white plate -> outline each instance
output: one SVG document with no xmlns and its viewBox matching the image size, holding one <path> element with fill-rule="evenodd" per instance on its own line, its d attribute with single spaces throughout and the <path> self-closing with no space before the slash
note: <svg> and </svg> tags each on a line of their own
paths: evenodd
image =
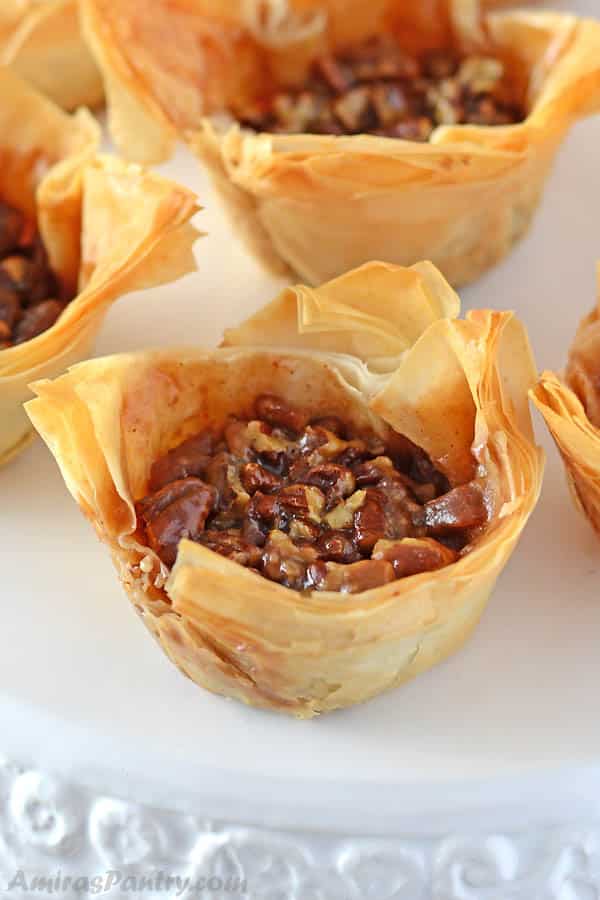
<svg viewBox="0 0 600 900">
<path fill-rule="evenodd" d="M 597 712 L 600 677 L 600 546 L 570 500 L 556 451 L 538 420 L 538 435 L 549 456 L 542 498 L 472 640 L 455 657 L 414 681 L 360 707 L 304 723 L 253 710 L 208 694 L 184 678 L 163 656 L 131 609 L 104 550 L 67 492 L 52 457 L 39 442 L 0 474 L 1 595 L 0 750 L 11 758 L 119 796 L 237 821 L 365 833 L 440 827 L 470 813 L 494 827 L 522 826 L 526 818 L 561 820 L 600 815 L 600 717 Z M 515 308 L 529 327 L 539 366 L 560 369 L 578 321 L 595 301 L 595 265 L 600 256 L 600 117 L 577 126 L 565 144 L 531 232 L 504 263 L 462 294 L 465 307 Z M 191 341 L 213 346 L 226 325 L 240 320 L 276 293 L 281 284 L 262 272 L 232 237 L 206 179 L 193 159 L 182 152 L 160 170 L 195 189 L 206 209 L 196 221 L 209 235 L 197 244 L 198 273 L 172 285 L 123 298 L 110 312 L 97 345 L 98 354 Z M 597 3 L 572 4 L 583 12 Z"/>
</svg>

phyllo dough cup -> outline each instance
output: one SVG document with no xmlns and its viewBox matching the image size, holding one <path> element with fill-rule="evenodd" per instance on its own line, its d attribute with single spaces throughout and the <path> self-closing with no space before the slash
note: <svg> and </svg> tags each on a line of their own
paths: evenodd
<svg viewBox="0 0 600 900">
<path fill-rule="evenodd" d="M 32 396 L 27 386 L 32 380 L 56 375 L 87 355 L 109 305 L 124 293 L 175 278 L 194 267 L 192 245 L 197 233 L 187 222 L 196 210 L 194 194 L 133 164 L 106 156 L 95 156 L 100 129 L 86 111 L 70 117 L 6 69 L 0 68 L 0 198 L 36 221 L 64 299 L 73 298 L 54 325 L 35 338 L 0 351 L 0 465 L 26 445 L 34 432 L 21 404 Z"/>
<path fill-rule="evenodd" d="M 595 530 L 600 534 L 600 264 L 598 270 L 598 306 L 582 321 L 570 350 L 569 359 L 563 380 L 555 373 L 548 371 L 543 372 L 537 385 L 532 392 L 532 399 L 542 414 L 564 462 L 568 483 L 577 506 L 587 517 Z"/>
<path fill-rule="evenodd" d="M 426 2 L 339 0 L 235 0 L 220 5 L 210 0 L 156 0 L 150 21 L 143 0 L 82 0 L 84 29 L 104 76 L 113 136 L 123 153 L 142 162 L 163 159 L 171 153 L 177 136 L 184 138 L 210 172 L 235 227 L 248 246 L 269 268 L 318 284 L 374 258 L 407 265 L 429 257 L 455 286 L 470 281 L 504 257 L 529 226 L 557 149 L 574 121 L 600 108 L 600 23 L 552 12 L 508 11 L 483 14 L 475 0 L 430 0 Z M 310 135 L 256 134 L 241 128 L 222 112 L 233 103 L 262 96 L 273 80 L 286 87 L 301 84 L 313 58 L 322 50 L 344 47 L 370 35 L 393 30 L 411 51 L 453 44 L 467 53 L 496 55 L 505 60 L 516 90 L 529 111 L 523 123 L 505 126 L 440 126 L 426 144 L 368 135 L 345 137 Z"/>
<path fill-rule="evenodd" d="M 102 78 L 81 32 L 78 0 L 2 0 L 0 7 L 0 63 L 7 65 L 64 109 L 72 110 L 80 106 L 95 107 L 101 103 L 104 95 Z"/>
<path fill-rule="evenodd" d="M 212 691 L 255 705 L 304 717 L 363 701 L 425 670 L 458 648 L 472 631 L 536 501 L 542 477 L 543 457 L 533 438 L 526 393 L 537 377 L 525 331 L 513 314 L 478 310 L 458 320 L 459 299 L 432 265 L 424 262 L 409 269 L 373 262 L 315 290 L 302 285 L 289 289 L 239 327 L 227 331 L 221 348 L 210 351 L 184 348 L 115 356 L 83 363 L 53 382 L 44 380 L 33 385 L 37 398 L 27 405 L 28 414 L 55 456 L 70 491 L 109 548 L 130 600 L 172 661 L 190 678 Z M 136 532 L 135 502 L 147 492 L 151 464 L 167 450 L 204 427 L 218 428 L 232 413 L 250 415 L 255 396 L 272 391 L 315 414 L 337 414 L 359 430 L 371 428 L 385 436 L 395 429 L 422 447 L 454 485 L 478 476 L 484 481 L 490 520 L 467 554 L 446 568 L 405 578 L 362 593 L 300 592 L 281 586 L 190 540 L 181 540 L 174 568 L 169 572 Z"/>
</svg>

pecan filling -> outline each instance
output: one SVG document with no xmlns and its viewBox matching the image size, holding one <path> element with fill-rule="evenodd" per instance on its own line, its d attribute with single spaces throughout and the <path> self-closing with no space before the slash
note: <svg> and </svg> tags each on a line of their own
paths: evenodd
<svg viewBox="0 0 600 900">
<path fill-rule="evenodd" d="M 503 62 L 493 57 L 474 56 L 462 57 L 451 51 L 435 51 L 416 57 L 404 52 L 390 35 L 369 40 L 339 55 L 320 57 L 313 66 L 308 81 L 302 89 L 277 93 L 238 113 L 237 117 L 242 125 L 257 131 L 346 135 L 366 133 L 415 141 L 427 141 L 435 127 L 441 125 L 473 124 L 490 126 L 512 124 L 523 120 L 524 112 L 514 98 Z"/>
<path fill-rule="evenodd" d="M 487 511 L 481 487 L 475 481 L 453 488 L 420 448 L 397 435 L 389 445 L 374 435 L 355 434 L 337 416 L 315 418 L 275 396 L 263 395 L 256 400 L 254 420 L 232 419 L 219 437 L 205 432 L 187 439 L 153 464 L 150 477 L 150 493 L 136 504 L 139 528 L 145 540 L 167 566 L 174 564 L 180 539 L 189 538 L 285 586 L 299 590 L 322 590 L 357 593 L 409 575 L 438 569 L 456 560 L 473 537 L 473 531 L 487 522 Z"/>
<path fill-rule="evenodd" d="M 26 220 L 23 214 L 7 204 L 0 203 L 0 350 L 28 341 L 52 326 L 60 315 L 66 304 L 55 298 L 59 293 L 56 278 L 50 268 L 45 248 L 34 226 Z"/>
</svg>

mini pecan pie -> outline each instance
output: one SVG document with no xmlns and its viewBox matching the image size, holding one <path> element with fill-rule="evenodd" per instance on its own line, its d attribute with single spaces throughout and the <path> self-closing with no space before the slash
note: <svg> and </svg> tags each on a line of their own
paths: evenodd
<svg viewBox="0 0 600 900">
<path fill-rule="evenodd" d="M 544 372 L 532 393 L 532 399 L 542 414 L 564 462 L 569 485 L 578 508 L 586 515 L 595 530 L 600 534 L 600 264 L 598 270 L 598 305 L 581 323 L 570 350 L 569 359 L 563 380 L 551 371 Z"/>
<path fill-rule="evenodd" d="M 81 33 L 79 18 L 78 0 L 3 0 L 0 4 L 0 64 L 6 65 L 63 108 L 69 110 L 82 106 L 94 107 L 100 104 L 103 98 L 103 87 L 101 77 Z"/>
<path fill-rule="evenodd" d="M 33 432 L 21 404 L 31 396 L 27 383 L 39 377 L 55 375 L 87 354 L 109 304 L 138 285 L 177 276 L 192 265 L 190 247 L 195 234 L 186 223 L 196 208 L 192 194 L 153 175 L 109 157 L 94 156 L 100 131 L 87 112 L 70 117 L 7 70 L 0 67 L 0 288 L 0 465 L 26 444 Z M 161 240 L 174 244 L 166 262 L 157 268 L 155 256 L 162 253 Z"/>
<path fill-rule="evenodd" d="M 314 290 L 301 286 L 288 290 L 239 327 L 226 332 L 222 347 L 213 351 L 153 351 L 85 362 L 54 382 L 38 382 L 27 412 L 57 458 L 67 485 L 108 546 L 132 602 L 173 661 L 196 682 L 216 692 L 302 717 L 362 701 L 428 668 L 457 648 L 473 629 L 538 497 L 543 461 L 532 435 L 526 392 L 536 378 L 525 331 L 512 314 L 478 310 L 460 321 L 458 299 L 431 263 L 407 269 L 374 262 Z"/>
<path fill-rule="evenodd" d="M 149 162 L 170 155 L 177 137 L 182 137 L 209 170 L 239 232 L 252 251 L 272 269 L 317 284 L 372 259 L 407 265 L 428 257 L 455 286 L 472 280 L 505 256 L 529 226 L 557 150 L 573 121 L 600 108 L 600 23 L 560 14 L 525 11 L 480 12 L 480 3 L 461 0 L 344 0 L 255 0 L 223 5 L 197 0 L 155 0 L 150 24 L 145 0 L 82 0 L 84 28 L 109 88 L 109 112 L 115 140 L 130 157 Z"/>
</svg>

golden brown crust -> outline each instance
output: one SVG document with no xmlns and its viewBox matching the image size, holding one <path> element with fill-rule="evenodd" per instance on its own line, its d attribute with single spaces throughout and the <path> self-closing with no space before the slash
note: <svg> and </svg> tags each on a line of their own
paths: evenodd
<svg viewBox="0 0 600 900">
<path fill-rule="evenodd" d="M 75 297 L 53 326 L 30 341 L 0 351 L 0 464 L 22 447 L 31 428 L 21 404 L 30 396 L 27 386 L 31 380 L 56 375 L 87 354 L 107 308 L 117 297 L 136 288 L 177 277 L 194 266 L 190 247 L 197 233 L 186 223 L 197 208 L 192 193 L 134 165 L 95 155 L 100 130 L 87 112 L 70 117 L 8 70 L 0 68 L 0 197 L 36 219 L 53 267 L 66 294 Z M 174 248 L 166 264 L 162 255 L 166 242 Z"/>
<path fill-rule="evenodd" d="M 0 6 L 0 63 L 6 65 L 63 108 L 71 111 L 80 106 L 96 107 L 103 101 L 104 93 L 101 76 L 81 33 L 77 0 L 4 0 Z"/>
<path fill-rule="evenodd" d="M 194 680 L 213 691 L 301 717 L 360 702 L 428 668 L 458 647 L 475 625 L 499 573 L 506 562 L 538 497 L 544 460 L 533 439 L 526 394 L 536 377 L 525 331 L 512 314 L 478 311 L 459 321 L 456 295 L 428 263 L 410 270 L 375 262 L 317 289 L 302 286 L 288 290 L 240 327 L 227 332 L 223 347 L 215 351 L 173 350 L 124 355 L 83 363 L 54 382 L 38 381 L 27 412 L 57 459 L 68 487 L 109 548 L 132 602 L 173 661 Z M 152 461 L 175 443 L 208 424 L 218 428 L 230 413 L 250 410 L 257 394 L 275 391 L 301 407 L 340 414 L 356 428 L 372 428 L 386 435 L 392 426 L 422 445 L 454 484 L 477 473 L 484 481 L 491 523 L 464 557 L 443 569 L 399 580 L 361 594 L 300 593 L 271 582 L 194 542 L 182 541 L 171 573 L 137 536 L 134 502 L 146 494 Z"/>
<path fill-rule="evenodd" d="M 279 273 L 292 271 L 306 281 L 318 284 L 370 259 L 385 259 L 404 265 L 429 257 L 455 286 L 469 281 L 502 258 L 528 228 L 557 149 L 574 120 L 600 107 L 600 23 L 567 15 L 518 11 L 489 13 L 482 18 L 476 0 L 433 0 L 408 5 L 397 0 L 352 1 L 352 15 L 340 0 L 297 2 L 291 9 L 285 0 L 268 0 L 272 12 L 261 29 L 248 25 L 252 1 L 232 0 L 221 7 L 210 0 L 156 0 L 151 24 L 146 21 L 144 0 L 83 0 L 85 30 L 105 79 L 112 132 L 121 149 L 132 158 L 150 160 L 168 157 L 179 134 L 210 171 L 239 235 L 268 267 Z M 356 39 L 384 27 L 395 29 L 412 48 L 443 43 L 451 36 L 463 49 L 493 53 L 505 57 L 531 112 L 525 122 L 512 126 L 446 126 L 436 129 L 428 145 L 372 136 L 343 137 L 256 135 L 214 116 L 234 98 L 240 103 L 251 89 L 260 92 L 269 71 L 284 83 L 297 83 L 318 50 Z M 329 12 L 325 27 L 310 29 L 310 14 L 323 7 Z M 165 30 L 170 29 L 172 40 L 163 41 Z"/>
<path fill-rule="evenodd" d="M 587 516 L 595 530 L 600 534 L 600 265 L 598 271 L 598 306 L 582 321 L 571 348 L 563 382 L 554 372 L 544 372 L 532 393 L 532 398 L 541 413 L 563 459 L 570 488 L 577 506 Z"/>
</svg>

